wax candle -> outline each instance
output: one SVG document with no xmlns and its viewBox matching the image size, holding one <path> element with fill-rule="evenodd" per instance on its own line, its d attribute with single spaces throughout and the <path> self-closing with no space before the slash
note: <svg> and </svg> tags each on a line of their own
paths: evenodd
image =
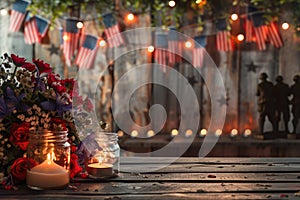
<svg viewBox="0 0 300 200">
<path fill-rule="evenodd" d="M 66 169 L 61 166 L 57 164 L 52 160 L 48 158 L 47 160 L 27 171 L 27 176 L 26 178 L 27 184 L 30 188 L 37 189 L 45 189 L 58 188 L 62 188 L 68 184 L 69 182 L 69 173 Z"/>
<path fill-rule="evenodd" d="M 113 165 L 111 164 L 97 163 L 87 164 L 87 170 L 90 176 L 97 178 L 98 177 L 110 177 L 114 175 L 113 170 Z"/>
</svg>

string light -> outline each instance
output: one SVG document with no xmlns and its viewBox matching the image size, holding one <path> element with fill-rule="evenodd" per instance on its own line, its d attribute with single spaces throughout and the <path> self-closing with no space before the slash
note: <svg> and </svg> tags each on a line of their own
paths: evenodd
<svg viewBox="0 0 300 200">
<path fill-rule="evenodd" d="M 238 15 L 235 13 L 234 12 L 231 16 L 231 20 L 236 21 L 238 19 Z"/>
<path fill-rule="evenodd" d="M 173 0 L 171 0 L 170 2 L 169 0 L 169 5 L 170 7 L 174 7 L 176 4 L 177 3 Z"/>
<path fill-rule="evenodd" d="M 200 137 L 203 137 L 207 135 L 207 130 L 205 129 L 201 129 L 200 134 L 199 132 Z"/>
<path fill-rule="evenodd" d="M 1 17 L 2 16 L 4 16 L 8 14 L 8 11 L 7 10 L 3 8 L 3 9 L 0 10 Z"/>
<path fill-rule="evenodd" d="M 126 15 L 128 16 L 126 17 L 128 21 L 133 21 L 135 17 L 134 14 L 130 13 Z"/>
<path fill-rule="evenodd" d="M 137 130 L 132 130 L 131 135 L 133 137 L 137 137 L 139 133 L 138 132 Z"/>
<path fill-rule="evenodd" d="M 78 21 L 76 25 L 77 27 L 79 29 L 83 28 L 84 24 L 83 23 L 79 21 L 79 23 Z"/>
<path fill-rule="evenodd" d="M 221 129 L 217 129 L 215 133 L 215 136 L 219 136 L 222 135 L 222 130 Z"/>
<path fill-rule="evenodd" d="M 188 137 L 192 136 L 193 132 L 191 129 L 188 129 L 187 131 L 186 129 L 185 136 Z"/>
<path fill-rule="evenodd" d="M 150 130 L 147 132 L 147 136 L 150 137 L 154 136 L 155 134 L 156 133 L 152 130 Z"/>
<path fill-rule="evenodd" d="M 63 37 L 64 42 L 65 41 L 69 40 L 68 34 L 67 36 L 66 33 Z"/>
<path fill-rule="evenodd" d="M 185 44 L 186 49 L 187 48 L 191 48 L 192 47 L 192 43 L 190 41 L 186 41 Z"/>
<path fill-rule="evenodd" d="M 119 137 L 123 137 L 124 136 L 124 132 L 120 130 L 117 132 L 118 136 Z"/>
<path fill-rule="evenodd" d="M 238 34 L 237 37 L 238 41 L 240 41 L 240 42 L 244 40 L 244 35 L 242 34 Z"/>
<path fill-rule="evenodd" d="M 250 129 L 245 129 L 243 136 L 246 137 L 250 136 L 252 133 Z"/>
<path fill-rule="evenodd" d="M 149 53 L 155 52 L 153 51 L 155 50 L 154 46 L 150 45 L 150 47 L 149 45 L 147 49 Z"/>
<path fill-rule="evenodd" d="M 236 129 L 232 129 L 230 136 L 233 137 L 234 137 L 238 134 L 238 130 Z"/>
<path fill-rule="evenodd" d="M 104 47 L 106 44 L 105 39 L 104 41 L 103 39 L 99 41 L 99 46 Z"/>
<path fill-rule="evenodd" d="M 178 135 L 178 133 L 179 133 L 177 129 L 173 129 L 171 132 L 171 134 L 173 137 Z"/>
<path fill-rule="evenodd" d="M 281 24 L 283 25 L 281 26 L 283 30 L 287 30 L 290 26 L 289 23 L 285 22 Z"/>
</svg>

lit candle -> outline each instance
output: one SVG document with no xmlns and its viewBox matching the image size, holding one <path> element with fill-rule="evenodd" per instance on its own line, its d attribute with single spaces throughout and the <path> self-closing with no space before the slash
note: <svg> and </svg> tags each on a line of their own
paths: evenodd
<svg viewBox="0 0 300 200">
<path fill-rule="evenodd" d="M 68 170 L 57 164 L 51 158 L 50 154 L 47 155 L 47 160 L 27 171 L 27 176 L 26 178 L 27 184 L 30 188 L 35 189 L 45 189 L 58 188 L 62 188 L 68 184 L 69 182 L 69 174 Z"/>
<path fill-rule="evenodd" d="M 87 164 L 87 169 L 86 169 L 90 176 L 91 174 L 92 178 L 93 178 L 110 177 L 114 175 L 113 170 L 113 165 L 111 164 L 97 163 Z"/>
</svg>

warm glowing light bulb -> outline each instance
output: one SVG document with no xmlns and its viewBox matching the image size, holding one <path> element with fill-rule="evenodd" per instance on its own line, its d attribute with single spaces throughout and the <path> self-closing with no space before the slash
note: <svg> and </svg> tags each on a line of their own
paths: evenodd
<svg viewBox="0 0 300 200">
<path fill-rule="evenodd" d="M 235 13 L 234 12 L 231 16 L 231 18 L 234 22 L 235 21 L 238 19 L 238 15 Z"/>
<path fill-rule="evenodd" d="M 150 130 L 147 132 L 147 136 L 150 137 L 154 136 L 155 134 L 156 133 L 152 130 Z"/>
<path fill-rule="evenodd" d="M 118 136 L 119 137 L 123 137 L 124 136 L 124 132 L 120 130 L 117 132 Z"/>
<path fill-rule="evenodd" d="M 289 23 L 285 22 L 283 23 L 282 24 L 282 28 L 283 30 L 287 30 L 289 27 L 290 26 Z"/>
<path fill-rule="evenodd" d="M 131 135 L 133 137 L 137 137 L 138 135 L 138 131 L 136 130 L 132 130 Z"/>
<path fill-rule="evenodd" d="M 84 28 L 83 27 L 83 23 L 81 22 L 77 22 L 77 24 L 76 25 L 78 29 Z"/>
<path fill-rule="evenodd" d="M 242 34 L 238 34 L 237 37 L 238 41 L 243 41 L 244 39 L 244 35 Z"/>
<path fill-rule="evenodd" d="M 177 3 L 173 0 L 171 0 L 170 2 L 169 0 L 169 5 L 170 7 L 174 7 L 176 4 Z"/>
<path fill-rule="evenodd" d="M 243 133 L 244 137 L 247 137 L 251 135 L 251 133 L 252 133 L 250 129 L 245 129 L 244 134 Z"/>
<path fill-rule="evenodd" d="M 105 40 L 100 40 L 99 42 L 99 46 L 104 47 L 106 44 Z"/>
<path fill-rule="evenodd" d="M 130 13 L 127 15 L 127 20 L 132 21 L 133 21 L 135 17 L 134 14 Z"/>
<path fill-rule="evenodd" d="M 186 49 L 187 48 L 191 48 L 192 47 L 192 43 L 190 41 L 186 41 L 185 44 Z"/>
<path fill-rule="evenodd" d="M 201 0 L 196 0 L 195 3 L 197 4 L 199 4 L 203 1 Z"/>
<path fill-rule="evenodd" d="M 1 9 L 0 12 L 1 15 L 4 16 L 8 14 L 8 11 L 5 9 Z"/>
<path fill-rule="evenodd" d="M 215 136 L 220 136 L 222 134 L 222 130 L 221 129 L 217 129 L 215 133 Z"/>
<path fill-rule="evenodd" d="M 173 129 L 171 132 L 172 137 L 173 136 L 177 136 L 179 132 L 178 131 L 177 129 Z"/>
<path fill-rule="evenodd" d="M 232 129 L 231 134 L 229 134 L 233 137 L 234 137 L 238 134 L 238 130 L 236 129 Z"/>
<path fill-rule="evenodd" d="M 155 50 L 154 46 L 150 45 L 150 47 L 149 45 L 147 49 L 149 53 L 155 52 L 153 51 Z"/>
<path fill-rule="evenodd" d="M 192 136 L 193 132 L 191 129 L 188 129 L 187 131 L 186 129 L 185 136 L 188 137 Z"/>
<path fill-rule="evenodd" d="M 207 130 L 206 129 L 202 129 L 200 132 L 200 136 L 203 137 L 207 135 Z"/>
<path fill-rule="evenodd" d="M 69 39 L 68 35 L 64 35 L 63 38 L 64 41 L 70 40 Z"/>
</svg>

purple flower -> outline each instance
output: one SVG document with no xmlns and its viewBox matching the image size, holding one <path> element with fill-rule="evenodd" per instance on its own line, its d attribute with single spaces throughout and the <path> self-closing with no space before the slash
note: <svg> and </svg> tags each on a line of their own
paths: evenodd
<svg viewBox="0 0 300 200">
<path fill-rule="evenodd" d="M 24 103 L 22 101 L 25 96 L 25 93 L 22 93 L 18 95 L 15 95 L 14 91 L 9 87 L 7 87 L 6 94 L 6 103 L 8 108 L 12 110 L 18 110 L 22 112 L 27 111 L 30 107 Z"/>
<path fill-rule="evenodd" d="M 57 111 L 57 112 L 61 117 L 63 116 L 63 112 L 70 111 L 72 107 L 72 103 L 71 105 L 70 100 L 67 96 L 64 95 L 61 95 L 57 94 L 56 101 L 47 101 L 41 102 L 41 107 L 46 110 L 51 111 Z"/>
<path fill-rule="evenodd" d="M 7 116 L 11 114 L 12 111 L 13 110 L 8 108 L 4 98 L 2 95 L 0 98 L 0 119 L 2 119 Z"/>
</svg>

